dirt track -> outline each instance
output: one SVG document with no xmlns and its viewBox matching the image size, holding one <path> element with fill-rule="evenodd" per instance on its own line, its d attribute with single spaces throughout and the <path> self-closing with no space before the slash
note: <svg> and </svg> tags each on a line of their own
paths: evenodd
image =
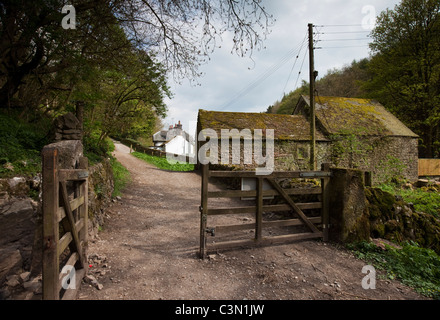
<svg viewBox="0 0 440 320">
<path fill-rule="evenodd" d="M 120 300 L 125 299 L 171 300 L 178 299 L 194 300 L 217 299 L 233 300 L 276 299 L 288 300 L 307 299 L 424 299 L 412 290 L 398 282 L 377 278 L 376 289 L 363 290 L 361 283 L 363 277 L 362 268 L 365 264 L 350 253 L 334 244 L 326 244 L 320 241 L 304 241 L 268 247 L 241 249 L 220 252 L 205 260 L 198 259 L 200 187 L 200 176 L 195 173 L 169 172 L 160 170 L 128 154 L 128 148 L 117 143 L 115 156 L 131 172 L 132 181 L 123 193 L 122 200 L 108 208 L 106 226 L 97 239 L 89 243 L 90 274 L 95 276 L 103 287 L 99 290 L 93 286 L 83 283 L 79 295 L 79 300 L 108 299 Z"/>
</svg>

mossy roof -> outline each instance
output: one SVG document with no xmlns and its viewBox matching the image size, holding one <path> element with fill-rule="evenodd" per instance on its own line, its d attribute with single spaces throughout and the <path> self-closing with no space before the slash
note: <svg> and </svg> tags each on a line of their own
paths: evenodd
<svg viewBox="0 0 440 320">
<path fill-rule="evenodd" d="M 407 127 L 383 106 L 379 103 L 371 99 L 346 98 L 340 97 L 327 97 L 317 96 L 315 102 L 315 110 L 317 119 L 325 130 L 330 134 L 350 134 L 363 135 L 386 136 L 396 136 L 419 137 Z M 298 104 L 305 103 L 308 109 L 310 101 L 308 96 L 302 96 Z"/>
<path fill-rule="evenodd" d="M 236 129 L 240 131 L 244 129 L 250 129 L 252 134 L 256 128 L 265 130 L 270 129 L 274 129 L 274 136 L 276 140 L 283 140 L 306 141 L 310 140 L 310 126 L 305 116 L 301 115 L 291 115 L 277 114 L 257 113 L 235 112 L 230 112 L 208 111 L 200 109 L 198 115 L 198 120 L 200 125 L 200 129 L 211 129 L 215 130 L 219 138 L 221 137 L 221 129 Z M 316 136 L 316 141 L 328 141 L 324 135 L 317 129 Z M 265 134 L 263 130 L 263 138 Z"/>
</svg>

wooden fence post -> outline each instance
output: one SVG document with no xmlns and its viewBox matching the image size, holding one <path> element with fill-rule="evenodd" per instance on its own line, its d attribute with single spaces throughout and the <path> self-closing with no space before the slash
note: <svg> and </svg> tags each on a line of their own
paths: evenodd
<svg viewBox="0 0 440 320">
<path fill-rule="evenodd" d="M 58 150 L 55 148 L 44 148 L 42 151 L 42 200 L 43 222 L 43 256 L 42 263 L 43 289 L 43 300 L 59 300 L 59 265 L 58 242 L 59 229 L 58 218 L 59 191 L 58 172 Z"/>
<path fill-rule="evenodd" d="M 261 240 L 262 238 L 262 224 L 263 204 L 263 178 L 256 178 L 257 180 L 257 202 L 256 219 L 256 223 L 255 238 L 257 242 Z"/>
<path fill-rule="evenodd" d="M 80 242 L 82 243 L 83 253 L 82 251 L 83 257 L 83 261 L 87 261 L 88 237 L 88 179 L 85 179 L 81 184 L 80 189 L 79 187 L 80 192 L 79 196 L 84 196 L 84 205 L 80 206 L 79 210 L 79 219 L 84 219 L 84 226 L 80 232 Z M 83 169 L 88 170 L 88 157 L 81 157 L 79 163 L 79 169 Z M 85 272 L 87 273 L 88 268 L 85 265 Z"/>
<path fill-rule="evenodd" d="M 200 212 L 201 216 L 200 229 L 200 258 L 204 259 L 206 255 L 206 236 L 207 216 L 207 212 L 208 198 L 207 196 L 208 192 L 209 164 L 203 164 L 202 167 L 202 175 L 201 198 L 201 203 Z"/>
<path fill-rule="evenodd" d="M 321 179 L 322 193 L 322 214 L 323 234 L 323 241 L 327 242 L 329 239 L 329 187 L 330 177 L 325 177 Z M 330 164 L 328 163 L 323 163 L 321 166 L 321 170 L 324 171 L 330 171 Z"/>
</svg>

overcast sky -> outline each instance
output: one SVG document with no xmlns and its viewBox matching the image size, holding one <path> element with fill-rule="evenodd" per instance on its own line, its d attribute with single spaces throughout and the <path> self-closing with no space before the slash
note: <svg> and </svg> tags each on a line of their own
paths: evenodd
<svg viewBox="0 0 440 320">
<path fill-rule="evenodd" d="M 173 99 L 167 99 L 168 115 L 163 121 L 166 127 L 179 121 L 183 124 L 183 129 L 193 135 L 195 131 L 195 123 L 199 109 L 218 111 L 263 112 L 276 101 L 282 98 L 283 94 L 294 90 L 301 85 L 301 79 L 308 81 L 309 75 L 309 65 L 306 37 L 309 23 L 316 25 L 315 31 L 321 33 L 315 38 L 322 40 L 315 45 L 320 49 L 315 49 L 315 70 L 319 72 L 318 79 L 323 76 L 331 69 L 340 68 L 352 62 L 369 56 L 368 39 L 372 18 L 387 8 L 393 9 L 400 1 L 393 0 L 264 0 L 264 5 L 276 20 L 264 44 L 266 48 L 253 53 L 252 60 L 248 57 L 242 58 L 230 53 L 232 47 L 225 36 L 220 48 L 214 52 L 209 63 L 201 67 L 204 76 L 198 79 L 199 86 L 191 85 L 188 80 L 176 85 L 171 78 L 169 84 L 174 95 Z M 300 52 L 299 49 L 305 38 L 306 42 Z"/>
</svg>

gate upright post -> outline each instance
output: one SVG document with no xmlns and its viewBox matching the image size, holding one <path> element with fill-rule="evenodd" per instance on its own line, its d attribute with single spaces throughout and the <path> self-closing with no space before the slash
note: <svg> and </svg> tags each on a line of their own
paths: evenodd
<svg viewBox="0 0 440 320">
<path fill-rule="evenodd" d="M 44 148 L 42 151 L 42 202 L 43 224 L 43 246 L 42 269 L 42 278 L 43 300 L 59 300 L 59 265 L 58 242 L 59 229 L 58 216 L 59 194 L 58 169 L 58 150 L 55 148 Z"/>
<path fill-rule="evenodd" d="M 257 180 L 257 204 L 256 219 L 256 223 L 255 238 L 257 242 L 261 240 L 262 238 L 262 223 L 263 203 L 263 178 L 256 178 Z"/>
<path fill-rule="evenodd" d="M 327 242 L 329 239 L 329 183 L 330 177 L 325 177 L 321 179 L 322 193 L 322 213 L 323 235 L 323 241 Z M 326 172 L 330 171 L 330 164 L 328 163 L 323 163 L 321 166 L 321 170 Z"/>
<path fill-rule="evenodd" d="M 199 255 L 202 260 L 206 257 L 206 231 L 207 221 L 208 191 L 209 166 L 209 164 L 203 164 L 202 167 L 202 174 L 201 197 L 201 203 L 200 212 L 201 216 L 200 225 L 200 250 Z"/>
<path fill-rule="evenodd" d="M 84 203 L 79 209 L 79 218 L 84 220 L 84 226 L 80 233 L 80 242 L 82 243 L 83 253 L 79 253 L 83 255 L 83 261 L 87 261 L 88 253 L 88 195 L 88 178 L 86 178 L 81 184 L 80 188 L 80 192 L 79 196 L 84 196 Z M 81 157 L 79 163 L 79 168 L 88 170 L 88 157 Z M 84 267 L 86 274 L 88 269 L 89 268 Z"/>
</svg>

